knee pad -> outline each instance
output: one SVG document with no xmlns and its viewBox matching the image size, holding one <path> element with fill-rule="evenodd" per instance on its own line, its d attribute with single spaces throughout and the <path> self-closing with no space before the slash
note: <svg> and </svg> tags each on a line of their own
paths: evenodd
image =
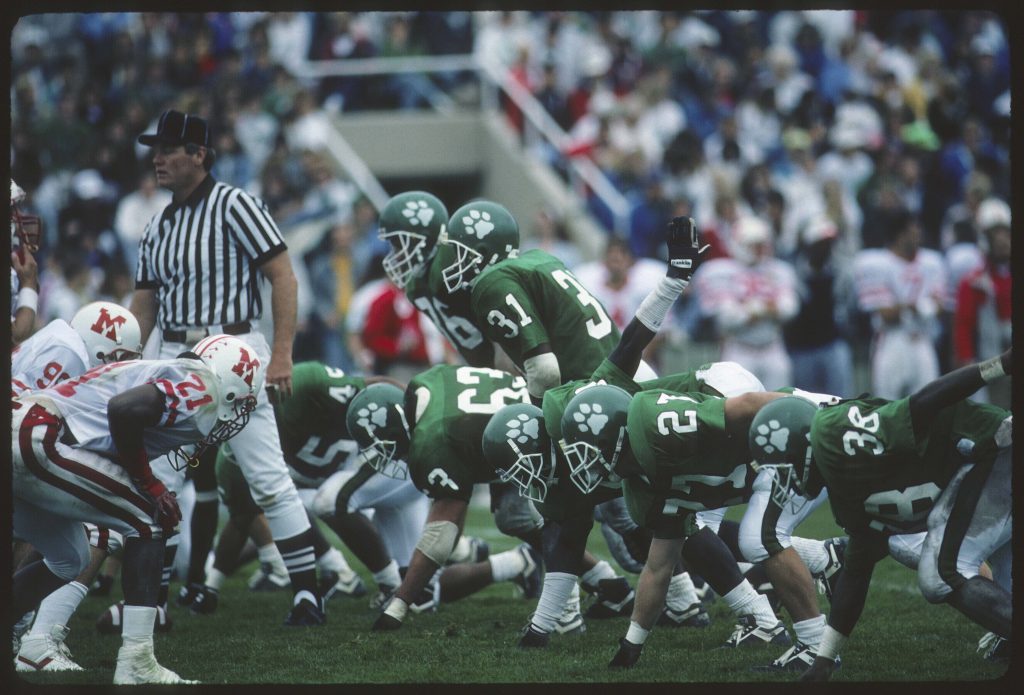
<svg viewBox="0 0 1024 695">
<path fill-rule="evenodd" d="M 454 548 L 460 534 L 458 527 L 455 523 L 448 521 L 431 521 L 426 524 L 416 547 L 423 554 L 440 566 L 444 566 Z"/>
<path fill-rule="evenodd" d="M 539 530 L 543 525 L 542 518 L 529 500 L 510 490 L 503 494 L 494 509 L 494 517 L 496 526 L 503 534 L 519 538 L 534 531 Z"/>
</svg>

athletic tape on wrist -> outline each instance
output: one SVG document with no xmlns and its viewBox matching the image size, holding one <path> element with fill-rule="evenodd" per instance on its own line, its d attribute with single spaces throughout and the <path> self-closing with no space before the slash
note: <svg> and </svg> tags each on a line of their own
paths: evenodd
<svg viewBox="0 0 1024 695">
<path fill-rule="evenodd" d="M 28 308 L 37 313 L 38 301 L 38 293 L 34 288 L 24 287 L 19 290 L 18 294 L 17 309 L 24 308 Z"/>
<path fill-rule="evenodd" d="M 847 638 L 829 625 L 825 626 L 823 634 L 816 651 L 817 656 L 834 660 L 836 659 L 840 648 Z"/>
<path fill-rule="evenodd" d="M 672 305 L 688 284 L 688 281 L 678 278 L 663 277 L 655 288 L 645 297 L 636 313 L 636 318 L 646 327 L 653 332 L 658 332 Z"/>
<path fill-rule="evenodd" d="M 388 615 L 400 622 L 402 622 L 408 611 L 408 604 L 402 599 L 394 596 L 384 611 L 384 614 Z"/>
<path fill-rule="evenodd" d="M 1003 368 L 1001 358 L 997 356 L 979 364 L 980 374 L 984 382 L 990 383 L 1004 376 L 1005 372 Z"/>
<path fill-rule="evenodd" d="M 639 624 L 634 621 L 631 621 L 626 636 L 626 640 L 634 644 L 641 645 L 645 642 L 651 631 L 642 628 Z"/>
</svg>

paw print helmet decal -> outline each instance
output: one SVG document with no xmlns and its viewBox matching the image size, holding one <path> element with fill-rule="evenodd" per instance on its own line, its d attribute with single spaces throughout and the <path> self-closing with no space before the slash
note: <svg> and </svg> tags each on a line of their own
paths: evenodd
<svg viewBox="0 0 1024 695">
<path fill-rule="evenodd" d="M 404 391 L 389 383 L 376 383 L 368 386 L 358 393 L 350 402 L 346 417 L 346 424 L 350 435 L 359 447 L 360 453 L 368 464 L 383 475 L 401 480 L 407 478 L 407 469 L 402 459 L 408 451 L 410 440 L 410 433 L 404 410 Z"/>
<path fill-rule="evenodd" d="M 772 401 L 762 407 L 752 421 L 748 436 L 749 447 L 755 462 L 754 467 L 758 470 L 765 468 L 774 470 L 775 479 L 772 491 L 772 500 L 782 508 L 788 503 L 796 504 L 793 492 L 802 497 L 808 490 L 812 469 L 812 453 L 809 440 L 812 421 L 818 407 L 800 396 L 787 396 Z"/>
<path fill-rule="evenodd" d="M 598 384 L 579 391 L 567 405 L 561 421 L 563 437 L 558 444 L 567 460 L 571 482 L 584 494 L 588 494 L 606 480 L 613 483 L 621 479 L 614 470 L 626 440 L 626 420 L 631 397 L 626 391 L 618 387 L 605 384 Z"/>
<path fill-rule="evenodd" d="M 439 199 L 430 193 L 419 191 L 409 191 L 392 197 L 380 212 L 378 238 L 389 242 L 390 250 L 383 260 L 384 270 L 393 283 L 400 288 L 405 288 L 410 279 L 424 270 L 436 252 L 438 238 L 445 228 L 448 218 L 447 209 Z"/>
<path fill-rule="evenodd" d="M 440 239 L 439 258 L 443 268 L 442 275 L 446 287 L 450 293 L 468 287 L 484 269 L 504 259 L 517 256 L 520 240 L 518 225 L 509 211 L 501 205 L 490 201 L 480 200 L 466 204 L 453 213 Z"/>
<path fill-rule="evenodd" d="M 514 403 L 501 408 L 491 418 L 482 434 L 482 445 L 485 458 L 504 482 L 510 482 L 516 485 L 520 495 L 536 502 L 544 502 L 550 485 L 555 481 L 555 452 L 553 443 L 544 426 L 543 414 L 540 408 L 532 404 Z"/>
</svg>

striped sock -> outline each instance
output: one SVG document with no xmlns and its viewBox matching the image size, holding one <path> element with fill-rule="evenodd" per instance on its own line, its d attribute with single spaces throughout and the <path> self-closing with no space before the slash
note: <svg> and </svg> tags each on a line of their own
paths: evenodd
<svg viewBox="0 0 1024 695">
<path fill-rule="evenodd" d="M 313 546 L 314 536 L 310 528 L 297 535 L 276 542 L 285 566 L 290 577 L 292 590 L 296 594 L 302 591 L 307 591 L 316 596 L 316 564 Z"/>
</svg>

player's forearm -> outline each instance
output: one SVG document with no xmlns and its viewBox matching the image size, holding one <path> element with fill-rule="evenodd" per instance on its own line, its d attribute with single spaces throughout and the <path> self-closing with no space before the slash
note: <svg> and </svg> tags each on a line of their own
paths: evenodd
<svg viewBox="0 0 1024 695">
<path fill-rule="evenodd" d="M 934 380 L 909 397 L 908 402 L 914 431 L 917 436 L 924 431 L 942 409 L 968 397 L 985 384 L 1006 375 L 1010 375 L 1012 366 L 1011 351 L 1008 350 L 999 357 L 957 369 Z"/>
<path fill-rule="evenodd" d="M 159 423 L 163 408 L 163 397 L 151 384 L 131 389 L 112 398 L 108 405 L 108 425 L 110 434 L 119 455 L 117 460 L 129 473 L 133 477 L 143 477 L 152 474 L 148 462 L 148 456 L 144 443 L 144 430 Z"/>
<path fill-rule="evenodd" d="M 664 607 L 668 589 L 675 561 L 666 562 L 659 560 L 653 561 L 650 556 L 637 581 L 634 607 L 631 620 L 647 631 L 651 630 Z"/>
<path fill-rule="evenodd" d="M 865 604 L 874 567 L 878 559 L 887 552 L 887 545 L 884 539 L 874 539 L 855 535 L 851 535 L 846 555 L 846 562 L 840 574 L 832 597 L 828 623 L 831 627 L 846 638 L 851 634 L 861 614 Z"/>
<path fill-rule="evenodd" d="M 638 319 L 634 317 L 622 332 L 619 342 L 607 358 L 625 374 L 634 375 L 642 358 L 643 351 L 653 339 L 656 333 L 641 323 Z"/>
</svg>

